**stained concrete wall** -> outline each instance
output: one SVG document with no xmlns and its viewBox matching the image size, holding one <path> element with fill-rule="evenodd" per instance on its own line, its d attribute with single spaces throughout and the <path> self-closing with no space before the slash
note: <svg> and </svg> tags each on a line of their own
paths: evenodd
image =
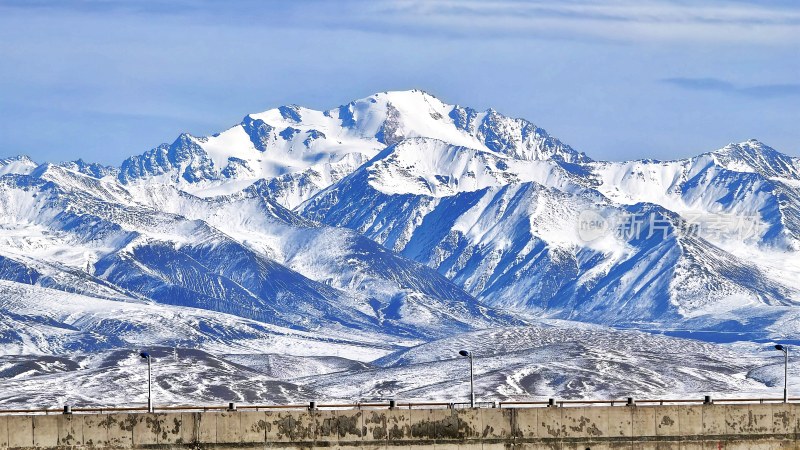
<svg viewBox="0 0 800 450">
<path fill-rule="evenodd" d="M 800 449 L 800 405 L 760 404 L 756 405 L 640 406 L 491 409 L 437 409 L 277 411 L 132 414 L 16 415 L 0 416 L 0 450 L 30 448 L 167 448 L 234 447 L 245 448 L 282 447 L 289 448 L 342 447 L 356 448 L 421 447 L 434 450 L 573 449 L 772 449 L 777 448 Z"/>
</svg>

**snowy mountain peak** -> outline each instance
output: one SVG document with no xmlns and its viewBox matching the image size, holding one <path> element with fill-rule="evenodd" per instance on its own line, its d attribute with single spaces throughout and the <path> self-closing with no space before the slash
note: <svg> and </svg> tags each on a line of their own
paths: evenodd
<svg viewBox="0 0 800 450">
<path fill-rule="evenodd" d="M 19 155 L 11 157 L 0 159 L 0 175 L 11 174 L 28 174 L 39 165 L 26 155 Z"/>
<path fill-rule="evenodd" d="M 406 139 L 387 148 L 356 172 L 353 176 L 358 176 L 360 171 L 364 170 L 371 186 L 381 192 L 388 194 L 409 194 L 436 197 L 446 197 L 462 192 L 471 192 L 490 187 L 496 187 L 532 181 L 542 183 L 546 182 L 562 187 L 569 184 L 569 176 L 559 162 L 549 160 L 545 161 L 537 160 L 532 161 L 520 160 L 488 150 L 481 150 L 460 146 L 456 146 L 437 139 L 419 137 Z"/>
<path fill-rule="evenodd" d="M 64 176 L 69 176 L 69 170 L 61 165 L 48 162 L 46 162 L 39 165 L 28 173 L 33 178 L 37 178 L 47 180 L 52 180 L 52 178 L 60 178 Z"/>
<path fill-rule="evenodd" d="M 388 91 L 379 92 L 364 98 L 353 101 L 351 104 L 370 104 L 384 106 L 388 104 L 392 104 L 405 111 L 414 111 L 423 112 L 427 110 L 434 110 L 451 107 L 433 95 L 425 91 L 417 89 L 410 90 Z"/>
<path fill-rule="evenodd" d="M 121 165 L 118 177 L 122 183 L 128 183 L 137 179 L 168 174 L 171 180 L 178 182 L 182 179 L 188 182 L 196 182 L 201 180 L 216 179 L 217 175 L 214 163 L 200 144 L 207 142 L 209 138 L 196 138 L 184 132 L 171 144 L 162 144 L 141 155 L 128 158 Z"/>
<path fill-rule="evenodd" d="M 732 143 L 720 149 L 710 153 L 716 163 L 727 169 L 739 172 L 757 173 L 768 178 L 778 177 L 779 178 L 800 179 L 800 170 L 796 159 L 782 153 L 755 139 L 739 143 Z"/>
<path fill-rule="evenodd" d="M 437 140 L 455 147 L 493 153 L 524 161 L 550 160 L 571 163 L 591 161 L 585 155 L 562 143 L 528 121 L 504 116 L 494 110 L 479 112 L 471 108 L 448 104 L 421 90 L 380 92 L 327 111 L 318 111 L 295 105 L 287 105 L 245 116 L 240 123 L 220 133 L 207 137 L 196 137 L 183 133 L 171 144 L 163 144 L 141 155 L 127 159 L 118 171 L 76 164 L 70 168 L 95 177 L 113 174 L 124 184 L 155 178 L 176 183 L 185 191 L 200 196 L 227 194 L 239 191 L 259 180 L 266 180 L 274 189 L 272 196 L 291 209 L 345 176 L 389 146 L 417 138 Z"/>
<path fill-rule="evenodd" d="M 437 139 L 459 146 L 481 150 L 489 150 L 525 160 L 553 159 L 568 162 L 586 162 L 591 160 L 584 154 L 578 152 L 547 134 L 544 130 L 526 120 L 507 117 L 492 109 L 480 112 L 468 107 L 444 103 L 435 96 L 419 90 L 383 92 L 351 103 L 338 109 L 338 114 L 344 125 L 362 129 L 363 135 L 374 135 L 382 144 L 391 145 L 405 138 L 424 137 Z"/>
<path fill-rule="evenodd" d="M 10 163 L 17 162 L 29 163 L 37 165 L 29 156 L 22 154 L 18 155 L 12 156 L 5 158 L 0 158 L 0 165 L 5 165 Z"/>
<path fill-rule="evenodd" d="M 106 166 L 96 163 L 91 163 L 87 162 L 82 159 L 78 159 L 74 161 L 64 162 L 58 164 L 62 167 L 99 179 L 108 176 L 116 176 L 119 172 L 118 168 L 110 166 Z"/>
</svg>

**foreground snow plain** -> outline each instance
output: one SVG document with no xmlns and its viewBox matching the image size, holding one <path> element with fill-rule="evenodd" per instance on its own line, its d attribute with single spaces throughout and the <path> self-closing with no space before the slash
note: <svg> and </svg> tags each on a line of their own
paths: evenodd
<svg viewBox="0 0 800 450">
<path fill-rule="evenodd" d="M 800 324 L 796 275 L 800 270 L 800 162 L 754 140 L 679 161 L 596 162 L 524 120 L 447 104 L 422 91 L 380 93 L 325 112 L 290 105 L 246 116 L 240 124 L 210 138 L 186 135 L 111 167 L 79 161 L 40 165 L 23 156 L 0 160 L 0 406 L 120 405 L 146 402 L 145 371 L 137 352 L 145 348 L 154 355 L 157 404 L 389 400 L 465 400 L 470 373 L 458 349 L 476 352 L 476 391 L 480 401 L 626 397 L 781 396 L 782 356 L 771 348 L 775 341 L 796 343 Z M 639 220 L 635 234 L 614 228 L 633 218 Z M 800 372 L 790 369 L 791 388 L 800 387 Z M 586 216 L 606 228 L 586 230 Z"/>
</svg>

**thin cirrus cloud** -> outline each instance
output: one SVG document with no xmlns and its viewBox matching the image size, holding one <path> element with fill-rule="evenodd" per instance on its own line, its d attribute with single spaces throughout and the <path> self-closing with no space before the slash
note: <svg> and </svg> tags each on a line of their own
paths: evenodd
<svg viewBox="0 0 800 450">
<path fill-rule="evenodd" d="M 800 84 L 765 84 L 759 85 L 739 86 L 728 81 L 716 78 L 689 78 L 677 77 L 660 80 L 663 82 L 680 88 L 697 91 L 706 91 L 748 96 L 757 98 L 774 97 L 800 96 Z"/>
<path fill-rule="evenodd" d="M 800 6 L 787 2 L 745 2 L 724 0 L 687 2 L 662 0 L 652 1 L 617 0 L 613 1 L 579 0 L 556 2 L 534 0 L 528 1 L 507 1 L 443 0 L 434 2 L 409 0 L 405 1 L 378 1 L 369 3 L 349 2 L 348 20 L 338 22 L 340 26 L 361 27 L 388 32 L 395 32 L 411 28 L 421 31 L 458 35 L 479 33 L 483 35 L 502 37 L 515 36 L 581 38 L 598 38 L 619 41 L 693 41 L 763 43 L 780 43 L 800 37 Z"/>
<path fill-rule="evenodd" d="M 2 6 L 27 10 L 46 9 L 101 14 L 131 14 L 190 18 L 216 23 L 276 27 L 345 29 L 386 34 L 424 33 L 454 37 L 516 37 L 580 39 L 606 39 L 616 41 L 693 41 L 759 43 L 784 43 L 800 37 L 800 7 L 796 2 L 781 1 L 749 2 L 730 0 L 703 0 L 691 1 L 669 0 L 568 0 L 557 2 L 537 0 L 444 0 L 434 1 L 412 0 L 346 0 L 331 2 L 317 0 L 288 3 L 267 3 L 251 0 L 232 0 L 222 3 L 209 1 L 163 0 L 87 0 L 68 2 L 49 0 L 7 0 Z"/>
<path fill-rule="evenodd" d="M 798 112 L 798 51 L 800 47 L 800 2 L 785 0 L 744 1 L 734 0 L 434 0 L 308 0 L 301 2 L 246 0 L 0 0 L 0 78 L 1 154 L 28 153 L 43 160 L 80 157 L 109 163 L 174 137 L 180 130 L 200 135 L 221 131 L 246 113 L 292 102 L 322 110 L 385 89 L 422 88 L 450 101 L 536 120 L 549 131 L 597 158 L 673 158 L 677 148 L 702 149 L 755 136 L 795 153 L 799 134 L 792 121 Z M 677 89 L 702 95 L 675 95 Z"/>
</svg>

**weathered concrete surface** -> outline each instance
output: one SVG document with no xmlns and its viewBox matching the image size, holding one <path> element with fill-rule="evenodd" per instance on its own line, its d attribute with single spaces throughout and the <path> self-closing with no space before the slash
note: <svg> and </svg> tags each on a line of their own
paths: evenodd
<svg viewBox="0 0 800 450">
<path fill-rule="evenodd" d="M 146 415 L 134 414 L 109 414 L 105 416 L 105 423 L 101 423 L 100 426 L 105 426 L 108 431 L 108 447 L 114 447 L 129 448 L 133 446 L 133 432 L 135 423 L 139 420 L 143 420 Z"/>
<path fill-rule="evenodd" d="M 8 416 L 0 416 L 0 449 L 8 449 Z"/>
<path fill-rule="evenodd" d="M 9 448 L 18 448 L 33 447 L 33 417 L 29 416 L 9 416 L 7 419 Z"/>
<path fill-rule="evenodd" d="M 241 443 L 262 443 L 267 441 L 267 417 L 265 412 L 240 412 L 241 434 Z"/>
<path fill-rule="evenodd" d="M 800 449 L 800 404 L 755 404 L 745 405 L 640 406 L 491 409 L 304 410 L 134 414 L 16 415 L 0 416 L 0 450 L 44 448 L 125 449 L 279 448 L 292 449 L 320 448 L 365 450 L 439 450 L 640 449 L 644 450 L 737 449 Z"/>
<path fill-rule="evenodd" d="M 33 416 L 33 438 L 35 447 L 44 448 L 49 448 L 58 446 L 59 442 L 58 436 L 59 434 L 59 416 Z"/>
<path fill-rule="evenodd" d="M 81 417 L 83 424 L 82 444 L 88 447 L 104 448 L 108 446 L 108 433 L 106 417 L 102 415 L 77 415 L 74 417 Z"/>
</svg>

